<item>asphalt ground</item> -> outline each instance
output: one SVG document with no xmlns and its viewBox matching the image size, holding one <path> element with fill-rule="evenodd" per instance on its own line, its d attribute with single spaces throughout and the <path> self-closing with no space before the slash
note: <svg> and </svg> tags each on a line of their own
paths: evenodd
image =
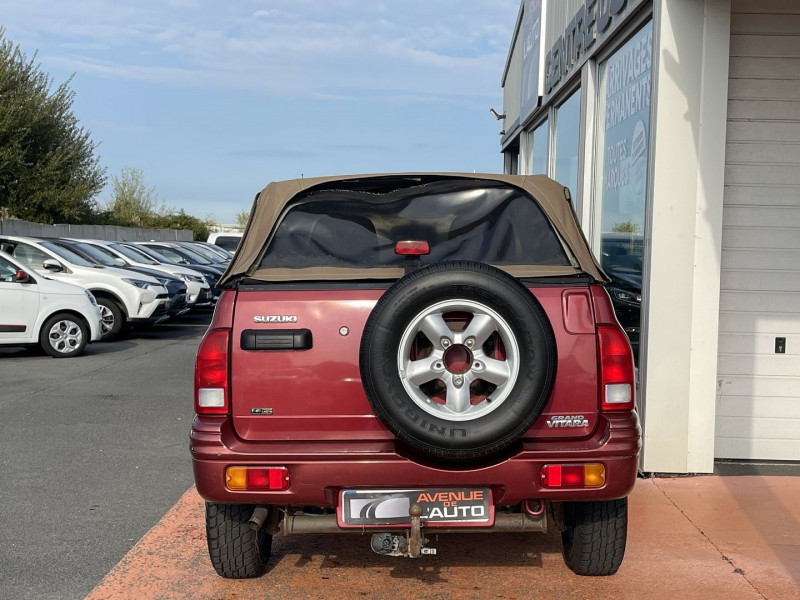
<svg viewBox="0 0 800 600">
<path fill-rule="evenodd" d="M 193 483 L 188 445 L 192 414 L 192 378 L 196 349 L 210 319 L 210 313 L 183 316 L 180 323 L 159 325 L 116 342 L 90 344 L 83 355 L 72 359 L 56 359 L 27 349 L 0 347 L 0 597 L 5 600 L 83 598 L 167 511 Z"/>
</svg>

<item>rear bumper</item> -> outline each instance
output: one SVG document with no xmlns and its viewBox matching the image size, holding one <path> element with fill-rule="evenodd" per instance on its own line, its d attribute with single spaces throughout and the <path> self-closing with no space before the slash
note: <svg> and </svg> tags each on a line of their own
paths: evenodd
<svg viewBox="0 0 800 600">
<path fill-rule="evenodd" d="M 308 505 L 333 508 L 337 505 L 340 489 L 390 489 L 482 486 L 491 488 L 495 506 L 511 506 L 526 499 L 565 500 L 593 500 L 621 498 L 629 494 L 636 480 L 641 442 L 638 419 L 634 413 L 602 415 L 594 434 L 590 438 L 577 441 L 551 440 L 523 440 L 521 448 L 513 455 L 493 464 L 472 468 L 449 468 L 421 463 L 396 453 L 394 441 L 354 442 L 330 441 L 244 442 L 234 434 L 228 417 L 195 417 L 191 434 L 191 450 L 196 488 L 206 501 L 229 503 L 259 503 L 277 505 Z M 288 468 L 291 480 L 289 490 L 262 492 L 229 491 L 225 485 L 225 469 L 232 465 L 282 466 Z M 541 483 L 541 469 L 545 464 L 586 463 L 602 463 L 607 471 L 604 486 L 594 488 L 544 488 Z"/>
</svg>

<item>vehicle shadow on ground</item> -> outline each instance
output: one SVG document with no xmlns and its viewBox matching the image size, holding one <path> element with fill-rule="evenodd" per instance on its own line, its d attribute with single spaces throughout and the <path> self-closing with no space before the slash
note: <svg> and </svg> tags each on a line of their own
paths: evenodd
<svg viewBox="0 0 800 600">
<path fill-rule="evenodd" d="M 204 312 L 192 313 L 158 324 L 146 326 L 141 326 L 131 330 L 126 336 L 132 339 L 166 339 L 171 338 L 182 339 L 195 337 L 203 333 L 209 324 L 213 313 L 210 311 L 202 311 Z"/>
<path fill-rule="evenodd" d="M 337 569 L 350 569 L 362 571 L 366 569 L 380 570 L 395 579 L 414 580 L 424 584 L 438 584 L 451 582 L 452 577 L 448 577 L 449 571 L 463 567 L 473 568 L 500 567 L 544 567 L 544 554 L 561 554 L 560 536 L 556 531 L 551 531 L 546 534 L 535 533 L 505 534 L 447 534 L 438 536 L 429 533 L 429 547 L 436 548 L 438 554 L 424 556 L 414 560 L 398 557 L 384 556 L 373 553 L 369 547 L 370 537 L 355 535 L 300 535 L 285 537 L 279 535 L 274 538 L 270 569 L 279 568 L 283 572 L 288 565 L 298 574 Z M 286 566 L 285 561 L 295 561 Z"/>
<path fill-rule="evenodd" d="M 6 360 L 19 359 L 29 361 L 44 361 L 61 360 L 50 356 L 39 347 L 28 348 L 22 347 L 10 347 L 6 348 L 0 348 L 0 361 Z M 95 356 L 99 356 L 123 351 L 130 348 L 135 344 L 122 340 L 111 342 L 106 342 L 100 341 L 87 345 L 83 352 L 79 355 L 65 360 L 81 360 L 88 357 Z"/>
</svg>

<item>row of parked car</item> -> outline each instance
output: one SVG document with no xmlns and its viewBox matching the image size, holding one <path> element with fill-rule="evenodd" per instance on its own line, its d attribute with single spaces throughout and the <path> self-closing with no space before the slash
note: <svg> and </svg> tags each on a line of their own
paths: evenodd
<svg viewBox="0 0 800 600">
<path fill-rule="evenodd" d="M 230 252 L 214 244 L 203 242 L 134 242 L 60 238 L 41 238 L 0 235 L 0 345 L 39 345 L 53 357 L 69 357 L 79 355 L 90 342 L 115 340 L 129 327 L 160 323 L 193 310 L 212 308 L 220 294 L 216 284 L 233 256 Z"/>
</svg>

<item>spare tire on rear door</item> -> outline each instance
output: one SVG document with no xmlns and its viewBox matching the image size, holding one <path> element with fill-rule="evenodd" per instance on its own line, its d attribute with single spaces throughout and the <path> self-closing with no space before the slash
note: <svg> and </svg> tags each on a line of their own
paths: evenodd
<svg viewBox="0 0 800 600">
<path fill-rule="evenodd" d="M 556 343 L 546 312 L 526 287 L 505 272 L 486 264 L 464 261 L 449 261 L 430 264 L 400 279 L 379 300 L 366 323 L 360 347 L 360 371 L 366 394 L 377 417 L 401 440 L 420 454 L 441 460 L 460 461 L 489 456 L 510 447 L 527 430 L 544 409 L 553 384 L 556 365 Z"/>
</svg>

